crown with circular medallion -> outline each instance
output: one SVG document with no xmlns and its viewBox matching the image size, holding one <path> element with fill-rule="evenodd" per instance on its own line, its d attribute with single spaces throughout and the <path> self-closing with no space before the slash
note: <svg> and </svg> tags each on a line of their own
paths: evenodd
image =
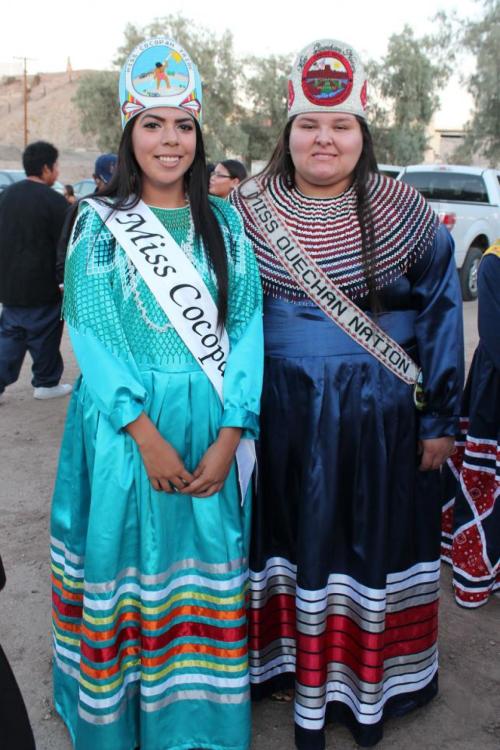
<svg viewBox="0 0 500 750">
<path fill-rule="evenodd" d="M 364 118 L 367 100 L 367 84 L 361 60 L 353 48 L 342 42 L 330 39 L 322 39 L 311 43 L 300 52 L 295 61 L 288 81 L 288 118 L 304 113 L 322 111 L 330 112 L 335 111 L 353 114 Z"/>
<path fill-rule="evenodd" d="M 164 36 L 146 40 L 138 45 L 129 56 L 120 73 L 119 92 L 122 124 L 123 128 L 131 119 L 144 110 L 159 107 L 171 107 L 183 109 L 201 123 L 201 107 L 202 97 L 201 82 L 198 70 L 185 50 L 173 39 Z"/>
</svg>

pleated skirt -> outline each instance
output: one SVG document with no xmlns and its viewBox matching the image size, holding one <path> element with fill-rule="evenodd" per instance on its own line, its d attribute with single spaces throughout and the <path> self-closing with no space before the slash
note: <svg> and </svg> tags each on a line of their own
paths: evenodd
<svg viewBox="0 0 500 750">
<path fill-rule="evenodd" d="M 319 750 L 324 747 L 324 726 L 328 719 L 348 724 L 359 744 L 369 746 L 381 739 L 384 720 L 428 702 L 437 692 L 437 639 L 440 539 L 440 493 L 438 472 L 418 471 L 418 414 L 413 403 L 412 390 L 344 334 L 318 308 L 267 298 L 265 312 L 266 357 L 259 451 L 259 487 L 254 507 L 250 583 L 250 669 L 253 695 L 258 698 L 288 686 L 294 687 L 296 742 L 299 750 Z M 413 312 L 381 314 L 379 324 L 414 356 Z"/>
<path fill-rule="evenodd" d="M 186 750 L 199 747 L 220 750 L 247 750 L 250 742 L 250 701 L 248 668 L 246 598 L 247 589 L 250 498 L 242 507 L 234 466 L 221 492 L 206 500 L 165 494 L 152 489 L 135 443 L 125 431 L 117 433 L 95 405 L 83 380 L 78 380 L 69 408 L 53 501 L 51 529 L 52 540 L 54 677 L 55 706 L 67 725 L 76 750 Z M 161 434 L 172 444 L 192 471 L 219 432 L 222 408 L 210 382 L 200 370 L 172 371 L 151 368 L 142 371 L 142 378 L 149 395 L 149 415 Z"/>
</svg>

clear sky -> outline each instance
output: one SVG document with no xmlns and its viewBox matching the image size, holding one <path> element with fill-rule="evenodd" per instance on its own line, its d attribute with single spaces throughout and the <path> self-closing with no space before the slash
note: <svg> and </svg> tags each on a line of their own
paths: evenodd
<svg viewBox="0 0 500 750">
<path fill-rule="evenodd" d="M 30 73 L 64 70 L 69 56 L 73 69 L 109 68 L 117 48 L 123 42 L 123 31 L 128 21 L 141 27 L 166 14 L 180 12 L 195 23 L 209 28 L 218 33 L 226 29 L 233 33 L 236 54 L 262 54 L 295 52 L 314 39 L 329 35 L 353 44 L 364 58 L 375 58 L 384 54 L 390 34 L 399 32 L 407 22 L 418 35 L 432 31 L 432 16 L 440 9 L 457 12 L 460 17 L 476 16 L 479 11 L 478 3 L 473 0 L 362 0 L 349 0 L 345 3 L 284 0 L 192 0 L 188 3 L 125 0 L 4 0 L 0 14 L 0 72 L 10 68 L 16 56 L 29 56 L 28 69 Z M 461 95 L 457 78 L 443 98 L 443 109 L 450 127 L 466 119 L 469 106 L 468 97 Z"/>
</svg>

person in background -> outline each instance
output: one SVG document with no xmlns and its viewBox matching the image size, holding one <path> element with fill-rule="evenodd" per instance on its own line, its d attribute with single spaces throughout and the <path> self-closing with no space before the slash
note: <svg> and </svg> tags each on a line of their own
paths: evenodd
<svg viewBox="0 0 500 750">
<path fill-rule="evenodd" d="M 324 38 L 307 46 L 296 58 L 289 80 L 289 118 L 270 161 L 261 175 L 242 184 L 230 197 L 243 216 L 248 236 L 253 241 L 263 283 L 265 359 L 259 446 L 258 489 L 254 505 L 249 588 L 250 673 L 255 696 L 295 697 L 295 737 L 298 750 L 323 750 L 325 721 L 342 721 L 351 729 L 358 744 L 369 746 L 381 740 L 384 720 L 425 704 L 438 692 L 437 638 L 440 558 L 440 467 L 452 452 L 459 411 L 463 371 L 462 306 L 451 237 L 420 194 L 407 184 L 379 175 L 366 115 L 366 83 L 362 62 L 350 44 Z"/>
<path fill-rule="evenodd" d="M 59 174 L 57 149 L 50 143 L 39 141 L 28 145 L 23 154 L 23 164 L 27 178 L 8 187 L 0 197 L 0 301 L 3 305 L 0 321 L 0 396 L 6 387 L 17 380 L 27 350 L 32 358 L 34 398 L 47 399 L 69 395 L 72 386 L 59 383 L 63 372 L 63 362 L 60 352 L 60 345 L 63 328 L 61 317 L 61 295 L 56 276 L 56 252 L 58 242 L 68 209 L 68 204 L 64 197 L 51 188 Z"/>
<path fill-rule="evenodd" d="M 117 164 L 117 155 L 110 153 L 101 155 L 96 159 L 93 176 L 96 186 L 94 191 L 94 195 L 99 193 L 107 186 L 113 175 Z M 56 255 L 56 277 L 61 293 L 64 288 L 64 272 L 67 248 L 70 236 L 71 227 L 74 221 L 74 211 L 69 211 L 62 229 Z M 65 195 L 70 205 L 74 205 L 77 201 L 74 191 L 71 185 L 65 185 Z M 72 191 L 73 199 L 68 199 L 66 193 L 67 187 Z"/>
<path fill-rule="evenodd" d="M 227 198 L 230 194 L 247 176 L 247 171 L 244 165 L 239 160 L 229 159 L 217 163 L 210 175 L 209 190 L 210 194 L 223 198 Z"/>
<path fill-rule="evenodd" d="M 210 178 L 215 168 L 215 164 L 212 162 L 207 162 L 206 166 L 207 180 L 207 188 L 209 189 L 210 182 Z"/>
<path fill-rule="evenodd" d="M 100 192 L 110 181 L 116 168 L 117 160 L 117 155 L 113 153 L 107 153 L 101 155 L 96 159 L 93 176 L 96 186 L 96 193 Z"/>
<path fill-rule="evenodd" d="M 467 609 L 485 605 L 493 594 L 500 595 L 500 337 L 498 329 L 500 320 L 500 240 L 483 254 L 479 269 L 478 284 L 478 317 L 479 343 L 474 354 L 462 402 L 460 433 L 455 441 L 456 449 L 448 461 L 443 473 L 444 501 L 442 558 L 453 565 L 453 583 L 456 602 Z"/>
<path fill-rule="evenodd" d="M 76 201 L 77 200 L 75 195 L 73 186 L 71 184 L 68 184 L 64 185 L 64 190 L 63 194 L 65 198 L 70 205 L 73 205 Z"/>
<path fill-rule="evenodd" d="M 12 670 L 2 647 L 0 645 L 0 748 L 7 750 L 35 750 L 35 742 L 23 698 Z M 4 588 L 6 580 L 2 561 L 0 557 L 0 591 Z"/>
</svg>

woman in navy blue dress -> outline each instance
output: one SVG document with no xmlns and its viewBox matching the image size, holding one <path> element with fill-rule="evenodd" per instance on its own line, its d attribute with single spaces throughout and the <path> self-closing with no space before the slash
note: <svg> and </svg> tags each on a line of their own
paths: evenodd
<svg viewBox="0 0 500 750">
<path fill-rule="evenodd" d="M 261 415 L 259 489 L 254 509 L 250 596 L 250 671 L 256 697 L 294 687 L 296 744 L 300 750 L 322 750 L 325 724 L 331 718 L 348 724 L 359 744 L 371 746 L 381 738 L 384 719 L 428 702 L 437 692 L 437 632 L 440 544 L 440 503 L 439 468 L 451 453 L 458 420 L 463 367 L 462 310 L 451 237 L 421 196 L 408 185 L 379 175 L 365 118 L 366 82 L 359 57 L 347 44 L 321 39 L 299 53 L 289 79 L 289 120 L 268 166 L 258 178 L 262 195 L 272 210 L 259 216 L 270 227 L 273 212 L 293 240 L 356 305 L 369 314 L 422 368 L 425 408 L 417 412 L 411 388 L 343 331 L 306 294 L 277 258 L 265 232 L 240 191 L 233 198 L 254 245 L 264 288 L 265 371 Z"/>
</svg>

